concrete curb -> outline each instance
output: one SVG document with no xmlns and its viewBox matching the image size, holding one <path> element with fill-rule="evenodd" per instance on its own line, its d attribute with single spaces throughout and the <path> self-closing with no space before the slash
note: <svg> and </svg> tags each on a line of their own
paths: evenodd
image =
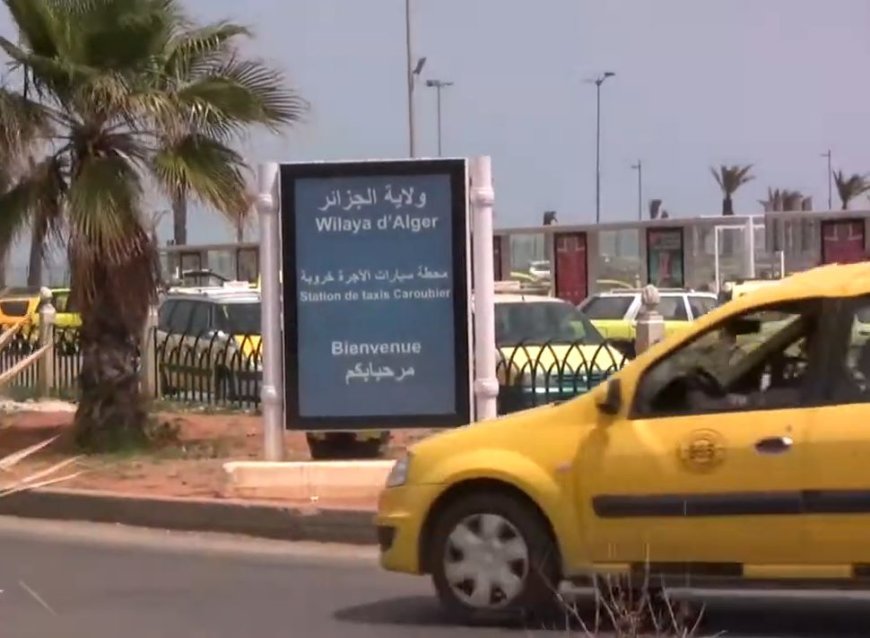
<svg viewBox="0 0 870 638">
<path fill-rule="evenodd" d="M 42 519 L 87 521 L 183 531 L 199 531 L 238 534 L 278 540 L 327 542 L 366 545 L 377 544 L 372 511 L 354 510 L 307 509 L 246 501 L 122 496 L 115 493 L 65 489 L 43 489 L 16 493 L 0 499 L 0 515 Z"/>
<path fill-rule="evenodd" d="M 321 499 L 328 501 L 332 499 L 351 504 L 376 502 L 395 463 L 393 460 L 372 460 L 368 461 L 319 461 L 291 462 L 233 461 L 223 464 L 227 494 L 247 499 L 287 498 L 298 502 L 313 503 Z"/>
</svg>

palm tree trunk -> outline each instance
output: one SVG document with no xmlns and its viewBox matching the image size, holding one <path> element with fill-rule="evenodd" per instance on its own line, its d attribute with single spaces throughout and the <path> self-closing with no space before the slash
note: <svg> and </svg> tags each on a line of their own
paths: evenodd
<svg viewBox="0 0 870 638">
<path fill-rule="evenodd" d="M 8 257 L 9 257 L 7 248 L 2 248 L 0 251 L 0 289 L 6 288 L 7 283 L 7 275 Z"/>
<path fill-rule="evenodd" d="M 179 246 L 187 244 L 187 201 L 185 192 L 173 197 L 172 204 L 174 231 L 174 244 Z"/>
<path fill-rule="evenodd" d="M 76 443 L 84 449 L 96 451 L 111 451 L 143 445 L 147 439 L 146 433 L 147 413 L 145 401 L 140 392 L 138 365 L 138 335 L 133 334 L 120 320 L 121 315 L 114 300 L 106 293 L 95 301 L 92 310 L 84 315 L 80 336 L 82 364 L 79 380 L 80 398 L 74 424 Z M 97 287 L 98 292 L 110 290 L 107 285 Z"/>
<path fill-rule="evenodd" d="M 43 279 L 44 250 L 47 231 L 47 225 L 40 219 L 36 219 L 31 230 L 31 241 L 27 279 L 27 285 L 30 287 L 38 287 L 43 285 Z"/>
<path fill-rule="evenodd" d="M 723 199 L 722 206 L 722 216 L 734 216 L 733 201 L 730 195 L 726 195 Z"/>
</svg>

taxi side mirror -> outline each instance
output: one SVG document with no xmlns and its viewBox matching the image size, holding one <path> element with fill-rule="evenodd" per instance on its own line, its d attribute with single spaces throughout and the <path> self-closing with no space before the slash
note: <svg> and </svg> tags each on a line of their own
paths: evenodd
<svg viewBox="0 0 870 638">
<path fill-rule="evenodd" d="M 603 413 L 611 416 L 618 413 L 622 404 L 622 399 L 621 384 L 619 379 L 611 379 L 606 382 L 606 386 L 603 392 L 600 392 L 597 398 L 597 407 Z"/>
</svg>

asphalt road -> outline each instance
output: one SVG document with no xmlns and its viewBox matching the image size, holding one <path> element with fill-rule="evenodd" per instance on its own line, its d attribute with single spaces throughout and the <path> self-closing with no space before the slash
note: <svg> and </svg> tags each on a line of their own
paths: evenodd
<svg viewBox="0 0 870 638">
<path fill-rule="evenodd" d="M 182 534 L 86 524 L 26 521 L 0 518 L 0 638 L 253 638 L 282 637 L 319 638 L 462 637 L 571 635 L 562 630 L 549 632 L 532 627 L 472 629 L 453 626 L 444 618 L 432 596 L 428 581 L 383 573 L 377 569 L 373 550 L 311 544 L 295 544 L 205 535 Z M 706 621 L 699 636 L 711 636 L 724 631 L 728 637 L 866 637 L 870 632 L 870 595 L 785 595 L 766 597 L 733 594 L 707 601 Z"/>
</svg>

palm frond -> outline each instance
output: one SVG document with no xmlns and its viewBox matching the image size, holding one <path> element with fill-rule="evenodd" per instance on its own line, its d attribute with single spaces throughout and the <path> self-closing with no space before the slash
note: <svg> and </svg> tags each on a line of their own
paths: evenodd
<svg viewBox="0 0 870 638">
<path fill-rule="evenodd" d="M 711 171 L 724 196 L 731 197 L 741 186 L 754 179 L 754 177 L 751 173 L 753 166 L 749 165 L 740 166 L 736 165 L 729 166 L 721 165 L 719 169 L 711 168 Z"/>
<path fill-rule="evenodd" d="M 50 3 L 38 2 L 31 0 L 3 0 L 20 34 L 21 39 L 34 54 L 51 59 L 57 55 L 56 37 L 59 23 L 57 12 L 57 7 Z"/>
<path fill-rule="evenodd" d="M 193 113 L 196 128 L 219 137 L 224 137 L 243 131 L 254 125 L 262 125 L 274 131 L 300 120 L 308 107 L 308 103 L 296 93 L 288 88 L 282 74 L 255 60 L 246 60 L 233 56 L 210 69 L 179 91 L 179 97 L 183 105 Z"/>
<path fill-rule="evenodd" d="M 16 164 L 22 160 L 30 150 L 44 138 L 48 138 L 52 132 L 51 112 L 41 105 L 5 88 L 0 88 L 0 159 L 9 171 L 10 164 Z"/>
<path fill-rule="evenodd" d="M 215 209 L 233 218 L 246 208 L 245 202 L 247 183 L 245 176 L 246 165 L 243 158 L 234 150 L 206 136 L 191 134 L 160 149 L 154 159 L 153 170 L 155 177 L 170 197 L 189 193 Z"/>
<path fill-rule="evenodd" d="M 224 57 L 228 52 L 234 40 L 243 36 L 251 36 L 249 28 L 226 21 L 222 21 L 197 28 L 187 30 L 175 37 L 168 45 L 166 55 L 165 74 L 171 78 L 185 80 L 198 71 L 205 65 L 211 64 Z"/>
<path fill-rule="evenodd" d="M 724 191 L 723 176 L 725 172 L 725 167 L 723 166 L 718 169 L 714 167 L 710 167 L 711 173 L 720 189 Z"/>
<path fill-rule="evenodd" d="M 0 252 L 11 246 L 18 237 L 39 215 L 51 229 L 60 223 L 62 203 L 66 188 L 63 162 L 58 158 L 52 156 L 32 165 L 28 171 L 7 191 L 0 195 L 0 209 L 3 213 L 0 217 Z"/>
<path fill-rule="evenodd" d="M 849 202 L 853 199 L 865 193 L 870 192 L 870 176 L 858 174 L 846 175 L 841 169 L 833 173 L 836 188 L 844 210 L 848 208 Z"/>
</svg>

